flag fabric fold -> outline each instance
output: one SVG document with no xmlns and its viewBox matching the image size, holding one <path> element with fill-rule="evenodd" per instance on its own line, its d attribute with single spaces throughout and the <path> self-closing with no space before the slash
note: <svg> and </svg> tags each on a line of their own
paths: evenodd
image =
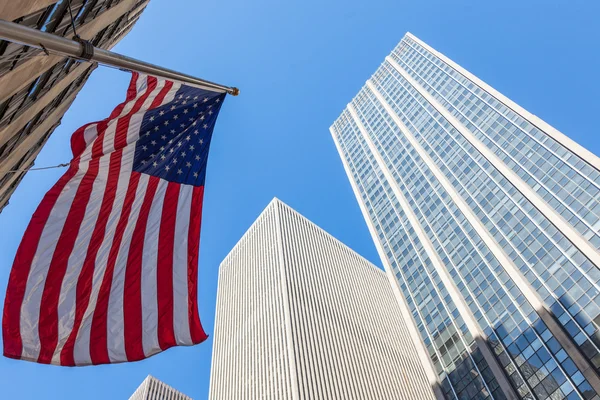
<svg viewBox="0 0 600 400">
<path fill-rule="evenodd" d="M 212 92 L 149 76 L 133 73 L 125 101 L 116 107 L 107 119 L 85 125 L 74 133 L 71 140 L 73 158 L 67 171 L 47 193 L 32 217 L 18 249 L 10 275 L 4 307 L 2 327 L 5 356 L 34 362 L 70 366 L 103 364 L 141 360 L 173 346 L 198 344 L 207 338 L 199 319 L 197 301 L 197 273 L 203 194 L 208 151 L 214 126 L 226 93 Z"/>
</svg>

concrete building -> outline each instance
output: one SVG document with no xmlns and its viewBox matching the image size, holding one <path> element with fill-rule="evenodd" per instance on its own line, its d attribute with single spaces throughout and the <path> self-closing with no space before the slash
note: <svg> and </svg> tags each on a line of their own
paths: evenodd
<svg viewBox="0 0 600 400">
<path fill-rule="evenodd" d="M 210 389 L 210 400 L 298 399 L 384 399 L 425 400 L 434 398 L 430 383 L 427 379 L 405 323 L 385 273 L 283 203 L 274 199 L 220 265 Z"/>
<path fill-rule="evenodd" d="M 192 400 L 192 398 L 176 390 L 170 386 L 152 376 L 149 375 L 136 390 L 128 400 Z"/>
<path fill-rule="evenodd" d="M 54 130 L 97 64 L 82 62 L 55 55 L 46 55 L 43 51 L 11 42 L 0 41 L 0 211 L 7 205 L 11 195 L 26 172 L 5 172 L 15 170 L 26 170 L 32 167 L 39 152 Z M 77 33 L 84 39 L 89 40 L 97 47 L 110 49 L 129 32 L 150 0 L 71 0 L 72 9 Z M 0 18 L 66 37 L 73 37 L 74 33 L 71 24 L 67 0 L 0 0 Z"/>
<path fill-rule="evenodd" d="M 428 375 L 437 377 L 448 399 L 564 399 L 597 399 L 600 388 L 600 159 L 411 34 L 406 35 L 329 129 L 392 285 L 398 289 L 419 333 L 414 344 L 424 346 L 432 361 L 425 364 Z"/>
</svg>

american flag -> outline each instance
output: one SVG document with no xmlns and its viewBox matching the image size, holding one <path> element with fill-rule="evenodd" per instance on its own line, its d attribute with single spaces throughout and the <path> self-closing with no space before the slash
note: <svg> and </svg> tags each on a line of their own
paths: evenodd
<svg viewBox="0 0 600 400">
<path fill-rule="evenodd" d="M 207 338 L 199 319 L 197 304 L 197 272 L 202 204 L 208 151 L 213 130 L 225 94 L 200 89 L 149 76 L 134 73 L 124 102 L 115 108 L 109 118 L 83 126 L 72 135 L 71 144 L 74 157 L 67 171 L 44 197 L 33 216 L 18 249 L 9 280 L 3 315 L 4 356 L 18 359 L 69 366 L 125 362 L 143 359 L 173 346 L 198 344 Z"/>
</svg>

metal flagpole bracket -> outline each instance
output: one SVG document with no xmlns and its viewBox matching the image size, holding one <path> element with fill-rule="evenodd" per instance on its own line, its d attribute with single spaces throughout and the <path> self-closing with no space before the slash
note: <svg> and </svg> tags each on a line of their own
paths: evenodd
<svg viewBox="0 0 600 400">
<path fill-rule="evenodd" d="M 41 31 L 11 22 L 0 19 L 0 39 L 18 43 L 48 51 L 49 53 L 90 61 L 128 71 L 133 71 L 183 83 L 187 85 L 210 91 L 230 93 L 234 97 L 240 93 L 238 88 L 218 84 L 132 58 L 100 48 L 95 47 L 88 41 L 79 38 L 71 39 Z"/>
<path fill-rule="evenodd" d="M 94 53 L 94 46 L 88 41 L 83 39 L 78 35 L 73 36 L 73 40 L 81 44 L 82 48 L 81 53 L 78 58 L 79 58 L 86 61 L 90 61 L 93 59 Z"/>
</svg>

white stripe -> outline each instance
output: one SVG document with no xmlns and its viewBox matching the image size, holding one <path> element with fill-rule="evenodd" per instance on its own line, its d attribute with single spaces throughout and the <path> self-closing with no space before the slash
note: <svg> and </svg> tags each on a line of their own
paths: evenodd
<svg viewBox="0 0 600 400">
<path fill-rule="evenodd" d="M 135 142 L 139 139 L 142 121 L 147 111 L 151 106 L 154 101 L 163 89 L 167 81 L 161 79 L 158 82 L 156 87 L 151 94 L 145 101 L 141 107 L 139 111 L 132 115 L 129 124 L 127 135 L 127 144 Z"/>
<path fill-rule="evenodd" d="M 116 129 L 116 125 L 119 118 L 127 113 L 132 108 L 135 103 L 144 93 L 138 90 L 134 98 L 127 103 L 121 112 L 118 116 L 110 120 L 110 122 L 106 129 L 104 136 L 104 139 L 109 134 L 109 130 L 112 129 L 113 133 L 112 137 L 114 138 L 114 130 Z M 81 160 L 87 160 L 91 158 L 93 146 L 93 142 L 97 139 L 98 135 L 97 131 L 92 139 L 90 143 L 86 140 L 87 147 L 82 153 L 80 157 Z M 138 88 L 146 89 L 145 76 L 142 77 L 145 79 L 138 78 Z M 105 151 L 107 142 L 105 139 L 103 142 L 103 154 L 109 154 Z M 143 82 L 143 86 L 139 84 L 141 82 Z M 114 143 L 114 139 L 113 139 L 111 143 Z"/>
<path fill-rule="evenodd" d="M 164 85 L 164 81 L 160 81 L 159 81 L 155 88 L 150 93 L 138 111 L 131 116 L 129 123 L 127 137 L 129 138 L 133 128 L 137 130 L 135 137 L 132 141 L 127 140 L 127 143 L 131 143 L 139 138 L 139 130 L 141 121 L 147 109 L 159 93 L 162 88 L 161 83 Z M 103 153 L 107 154 L 115 150 L 115 144 L 116 132 L 119 120 L 118 118 L 111 121 L 107 127 L 103 143 Z M 133 107 L 137 102 L 137 99 L 127 104 L 128 112 L 130 112 Z M 137 97 L 140 98 L 147 93 L 145 92 L 141 95 Z M 121 113 L 121 115 L 125 115 L 125 113 Z"/>
<path fill-rule="evenodd" d="M 110 156 L 104 156 L 99 161 L 99 168 L 98 175 L 93 183 L 92 192 L 86 208 L 85 215 L 77 236 L 72 253 L 69 257 L 66 272 L 62 282 L 58 306 L 58 340 L 52 361 L 53 364 L 60 364 L 60 353 L 72 330 L 75 316 L 76 304 L 76 289 L 78 281 L 96 223 L 106 186 L 106 181 L 109 168 Z"/>
<path fill-rule="evenodd" d="M 98 133 L 97 126 L 98 128 L 98 123 L 93 123 L 85 128 L 83 135 L 85 143 L 86 143 L 86 147 L 92 142 L 96 139 Z"/>
<path fill-rule="evenodd" d="M 181 87 L 181 83 L 176 83 L 174 82 L 171 88 L 163 100 L 162 105 L 166 104 L 174 100 L 176 94 Z"/>
<path fill-rule="evenodd" d="M 111 362 L 120 362 L 127 361 L 124 340 L 124 314 L 123 310 L 124 302 L 124 291 L 125 277 L 129 250 L 133 233 L 145 195 L 149 179 L 149 175 L 145 174 L 141 174 L 130 214 L 121 242 L 114 270 L 107 313 L 107 338 L 108 352 Z"/>
<path fill-rule="evenodd" d="M 145 75 L 140 75 L 136 83 L 136 95 L 133 100 L 126 103 L 121 112 L 115 120 L 129 113 L 139 98 L 144 95 L 148 87 L 148 77 Z"/>
<path fill-rule="evenodd" d="M 21 357 L 26 359 L 37 360 L 41 348 L 38 329 L 42 295 L 43 293 L 50 264 L 59 238 L 61 234 L 72 203 L 80 183 L 87 170 L 88 164 L 82 163 L 79 170 L 64 187 L 59 196 L 55 205 L 51 211 L 41 235 L 35 255 L 32 260 L 31 268 L 26 285 L 23 302 L 21 306 L 20 323 L 20 331 L 22 342 L 22 352 Z"/>
<path fill-rule="evenodd" d="M 131 161 L 125 161 L 133 158 L 134 147 L 124 149 L 121 168 L 118 180 L 117 188 L 112 209 L 109 216 L 106 229 L 103 240 L 96 257 L 92 282 L 92 288 L 88 305 L 82 321 L 74 347 L 74 360 L 77 365 L 82 365 L 91 364 L 90 351 L 89 351 L 91 327 L 92 320 L 97 301 L 99 291 L 106 268 L 109 253 L 113 240 L 117 224 L 121 214 L 122 207 L 129 183 L 132 169 L 132 165 Z"/>
<path fill-rule="evenodd" d="M 173 299 L 174 313 L 173 322 L 175 338 L 178 345 L 192 345 L 192 340 L 189 326 L 188 307 L 188 243 L 192 195 L 194 187 L 189 185 L 181 185 L 180 190 L 177 207 L 174 241 L 173 258 Z"/>
<path fill-rule="evenodd" d="M 160 179 L 149 213 L 143 247 L 142 262 L 141 296 L 142 302 L 142 332 L 143 348 L 145 356 L 147 357 L 161 351 L 159 344 L 157 332 L 158 326 L 157 280 L 158 241 L 161 222 L 163 203 L 168 182 Z"/>
<path fill-rule="evenodd" d="M 139 93 L 147 87 L 147 80 L 148 76 L 144 74 L 139 74 L 138 72 L 138 78 L 136 81 L 136 89 L 137 93 Z"/>
</svg>

